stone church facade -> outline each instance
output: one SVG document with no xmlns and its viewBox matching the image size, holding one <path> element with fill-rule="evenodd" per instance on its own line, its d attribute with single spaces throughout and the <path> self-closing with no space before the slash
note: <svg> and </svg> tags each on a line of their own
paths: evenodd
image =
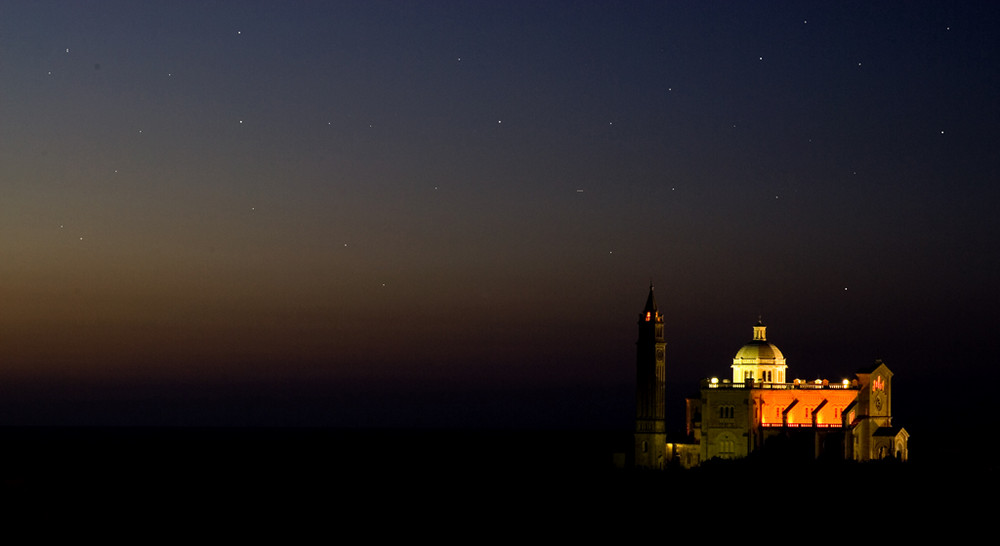
<svg viewBox="0 0 1000 546">
<path fill-rule="evenodd" d="M 638 322 L 637 359 L 637 401 L 635 439 L 635 466 L 642 468 L 664 468 L 669 464 L 692 467 L 711 459 L 739 459 L 753 456 L 789 459 L 830 459 L 867 461 L 891 458 L 904 461 L 908 458 L 908 433 L 902 427 L 894 426 L 891 408 L 892 371 L 880 360 L 856 372 L 854 379 L 839 382 L 786 380 L 787 365 L 782 352 L 766 338 L 766 326 L 760 322 L 753 326 L 753 338 L 741 347 L 733 359 L 731 379 L 709 378 L 700 383 L 700 397 L 686 400 L 686 438 L 680 442 L 667 442 L 664 405 L 665 345 L 662 316 L 658 311 L 651 285 L 649 295 Z"/>
</svg>

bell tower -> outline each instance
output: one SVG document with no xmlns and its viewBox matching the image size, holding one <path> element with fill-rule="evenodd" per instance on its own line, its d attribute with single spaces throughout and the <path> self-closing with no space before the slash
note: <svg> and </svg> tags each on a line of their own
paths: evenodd
<svg viewBox="0 0 1000 546">
<path fill-rule="evenodd" d="M 665 399 L 665 353 L 664 328 L 662 315 L 658 312 L 652 284 L 650 284 L 649 292 L 645 306 L 638 319 L 638 331 L 636 369 L 637 396 L 635 439 L 635 466 L 642 468 L 663 468 L 666 463 Z"/>
</svg>

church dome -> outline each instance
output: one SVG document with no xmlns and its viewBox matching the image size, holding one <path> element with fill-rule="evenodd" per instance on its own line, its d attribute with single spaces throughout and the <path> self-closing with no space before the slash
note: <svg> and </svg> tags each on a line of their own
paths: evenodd
<svg viewBox="0 0 1000 546">
<path fill-rule="evenodd" d="M 764 340 L 754 340 L 744 345 L 736 354 L 735 360 L 748 361 L 752 361 L 756 363 L 762 363 L 769 361 L 783 360 L 784 358 L 780 350 L 773 344 Z"/>
<path fill-rule="evenodd" d="M 754 339 L 744 345 L 737 353 L 734 358 L 734 364 L 784 364 L 785 359 L 780 350 L 773 344 L 766 340 L 766 327 L 759 321 L 754 327 Z"/>
</svg>

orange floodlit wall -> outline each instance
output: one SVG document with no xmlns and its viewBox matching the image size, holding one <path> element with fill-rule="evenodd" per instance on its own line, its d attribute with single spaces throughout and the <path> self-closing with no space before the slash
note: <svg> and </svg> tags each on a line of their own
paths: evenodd
<svg viewBox="0 0 1000 546">
<path fill-rule="evenodd" d="M 755 416 L 762 426 L 783 426 L 783 412 L 791 407 L 787 414 L 787 425 L 792 426 L 811 426 L 814 413 L 818 426 L 841 426 L 842 422 L 841 416 L 844 409 L 857 398 L 858 389 L 805 389 L 763 390 L 755 392 L 755 411 L 760 413 Z"/>
</svg>

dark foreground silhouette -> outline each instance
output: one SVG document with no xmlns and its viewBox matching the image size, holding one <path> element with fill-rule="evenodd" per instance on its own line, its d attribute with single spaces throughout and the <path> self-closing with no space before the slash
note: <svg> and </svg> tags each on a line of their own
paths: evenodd
<svg viewBox="0 0 1000 546">
<path fill-rule="evenodd" d="M 893 463 L 861 464 L 800 463 L 792 465 L 774 461 L 711 461 L 694 470 L 637 471 L 615 466 L 615 455 L 631 443 L 631 433 L 613 432 L 330 430 L 326 429 L 98 428 L 0 428 L 4 448 L 0 461 L 0 495 L 21 501 L 22 506 L 48 507 L 55 503 L 76 509 L 101 511 L 110 507 L 166 513 L 181 509 L 210 513 L 218 507 L 277 515 L 321 513 L 342 522 L 374 522 L 386 517 L 425 522 L 451 516 L 481 521 L 506 520 L 510 526 L 528 521 L 612 526 L 637 519 L 669 517 L 672 522 L 705 520 L 720 507 L 750 505 L 766 517 L 836 519 L 836 515 L 878 507 L 879 514 L 939 517 L 943 510 L 957 510 L 970 490 L 992 490 L 998 484 L 995 467 L 988 465 L 935 466 Z"/>
</svg>

